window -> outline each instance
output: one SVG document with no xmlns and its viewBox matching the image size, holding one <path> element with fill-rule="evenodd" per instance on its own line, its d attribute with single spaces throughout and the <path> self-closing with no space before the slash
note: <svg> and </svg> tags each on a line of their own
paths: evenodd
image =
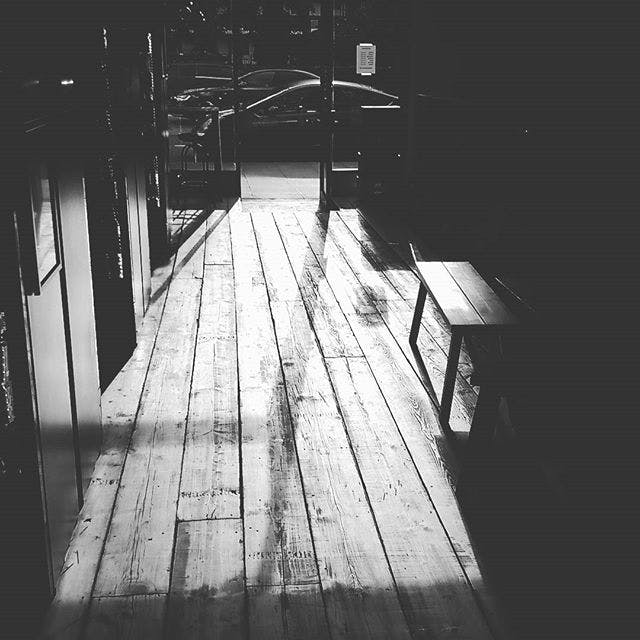
<svg viewBox="0 0 640 640">
<path fill-rule="evenodd" d="M 279 115 L 287 113 L 296 113 L 310 111 L 319 111 L 320 107 L 320 98 L 319 87 L 309 87 L 304 89 L 288 91 L 273 99 L 265 102 L 258 107 L 255 112 L 257 115 L 262 116 L 269 114 L 274 115 Z"/>
<path fill-rule="evenodd" d="M 340 111 L 353 110 L 357 110 L 361 106 L 384 106 L 398 103 L 393 97 L 377 92 L 364 89 L 340 87 L 336 87 L 334 96 L 335 108 Z"/>
<path fill-rule="evenodd" d="M 320 86 L 316 87 L 310 87 L 289 92 L 289 103 L 298 111 L 319 111 L 320 107 Z"/>
<path fill-rule="evenodd" d="M 281 87 L 285 87 L 290 86 L 299 82 L 311 78 L 305 74 L 299 72 L 294 70 L 290 71 L 280 71 L 275 74 L 275 85 Z"/>
<path fill-rule="evenodd" d="M 31 200 L 33 215 L 38 273 L 40 284 L 44 284 L 48 276 L 59 263 L 55 216 L 48 169 L 45 163 L 39 163 L 31 167 L 30 176 Z"/>
</svg>

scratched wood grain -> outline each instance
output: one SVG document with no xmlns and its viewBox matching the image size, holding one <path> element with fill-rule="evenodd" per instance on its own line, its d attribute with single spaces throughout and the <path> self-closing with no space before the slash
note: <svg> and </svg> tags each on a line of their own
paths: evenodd
<svg viewBox="0 0 640 640">
<path fill-rule="evenodd" d="M 307 246 L 304 253 L 289 251 L 289 243 L 285 246 L 274 220 L 284 208 L 291 209 L 305 208 L 311 210 L 310 205 L 304 203 L 282 204 L 278 203 L 274 206 L 257 208 L 252 206 L 252 218 L 257 238 L 271 300 L 294 300 L 301 299 L 305 304 L 323 353 L 327 357 L 334 357 L 342 355 L 357 355 L 361 353 L 349 324 L 342 313 L 333 293 L 320 276 L 322 272 L 314 255 Z"/>
<path fill-rule="evenodd" d="M 176 277 L 171 281 L 166 304 L 142 397 L 141 404 L 125 465 L 112 519 L 94 592 L 97 596 L 130 595 L 168 592 L 183 446 L 200 304 L 204 251 L 191 252 L 196 240 L 186 254 L 197 260 L 200 266 L 186 266 L 195 277 Z M 179 251 L 176 261 L 176 268 L 182 258 Z"/>
<path fill-rule="evenodd" d="M 242 521 L 238 518 L 216 520 L 206 520 L 179 523 L 177 530 L 174 561 L 168 610 L 167 637 L 176 640 L 243 640 L 246 636 Z"/>
<path fill-rule="evenodd" d="M 270 312 L 268 294 L 249 213 L 237 207 L 230 215 L 236 294 L 238 332 L 238 356 L 240 391 L 240 410 L 242 429 L 242 453 L 247 584 L 257 586 L 309 583 L 318 581 L 317 571 L 304 500 L 281 365 Z"/>
<path fill-rule="evenodd" d="M 272 309 L 291 409 L 295 433 L 324 596 L 332 638 L 410 638 L 409 633 L 395 587 L 349 444 L 325 366 L 303 304 L 298 301 L 288 302 L 272 302 Z"/>
<path fill-rule="evenodd" d="M 443 435 L 437 425 L 437 419 L 425 390 L 421 385 L 384 321 L 380 310 L 373 314 L 359 314 L 348 306 L 343 309 L 352 326 L 367 359 L 397 423 L 420 475 L 429 492 L 434 505 L 448 533 L 467 576 L 481 602 L 485 615 L 490 619 L 493 631 L 504 638 L 508 638 L 501 606 L 480 567 L 475 550 L 454 493 L 457 464 Z M 299 224 L 315 252 L 322 237 L 329 244 L 332 238 L 326 238 L 326 227 L 314 216 L 297 216 Z M 336 290 L 344 286 L 344 281 L 337 277 L 338 269 L 324 271 L 328 281 Z M 334 254 L 334 260 L 344 260 L 343 254 Z"/>
<path fill-rule="evenodd" d="M 231 265 L 207 265 L 205 269 L 188 418 L 177 516 L 181 520 L 194 520 L 212 518 L 240 518 L 240 458 L 235 302 L 233 286 L 233 270 Z"/>
<path fill-rule="evenodd" d="M 394 420 L 365 358 L 336 358 L 326 361 L 362 477 L 409 623 L 414 638 L 437 638 L 451 636 L 468 640 L 492 638 L 461 565 L 425 489 Z"/>
<path fill-rule="evenodd" d="M 408 247 L 408 242 L 416 240 L 409 235 L 405 241 L 392 247 L 357 209 L 340 209 L 337 215 L 361 245 L 369 260 L 383 270 L 403 299 L 399 306 L 403 306 L 413 311 L 417 295 L 418 280 Z M 451 337 L 451 328 L 431 297 L 427 296 L 422 321 L 422 325 L 437 343 L 446 355 Z M 460 355 L 459 372 L 468 381 L 473 371 L 472 361 L 469 353 L 464 344 Z"/>
<path fill-rule="evenodd" d="M 301 228 L 309 246 L 315 254 L 345 315 L 352 313 L 360 313 L 365 314 L 376 313 L 376 309 L 371 300 L 370 292 L 361 287 L 355 274 L 346 262 L 335 242 L 327 236 L 327 217 L 319 218 L 314 214 L 308 212 L 296 210 L 296 211 L 282 211 L 277 220 L 282 222 L 283 228 L 294 228 L 297 224 Z M 292 232 L 286 231 L 287 243 L 291 237 L 294 242 L 296 237 Z"/>
<path fill-rule="evenodd" d="M 207 220 L 207 234 L 205 250 L 205 265 L 222 264 L 232 264 L 230 227 L 226 210 L 219 215 L 211 215 Z M 214 214 L 218 214 L 217 210 Z"/>
</svg>

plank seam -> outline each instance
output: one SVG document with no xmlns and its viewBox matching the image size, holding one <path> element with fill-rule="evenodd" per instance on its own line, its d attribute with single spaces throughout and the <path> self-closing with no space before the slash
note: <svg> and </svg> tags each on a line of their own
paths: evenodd
<svg viewBox="0 0 640 640">
<path fill-rule="evenodd" d="M 329 371 L 313 324 L 306 307 L 304 306 L 317 346 L 321 355 L 324 369 L 331 388 L 333 398 L 341 420 L 346 439 L 348 443 L 350 451 L 367 503 L 368 508 L 384 555 L 389 573 L 395 589 L 397 600 L 400 605 L 408 632 L 412 638 L 416 636 L 410 623 L 409 614 L 403 602 L 385 543 L 372 504 L 368 489 L 365 482 L 354 448 L 340 401 L 335 388 L 333 379 Z M 371 368 L 358 339 L 356 332 L 354 331 L 354 337 L 360 348 L 363 355 L 355 357 L 364 359 L 369 367 Z M 345 356 L 338 356 L 333 359 L 342 357 L 349 370 L 349 357 Z M 274 217 L 274 222 L 283 242 L 286 254 L 286 246 Z M 315 252 L 309 243 L 309 250 L 315 257 Z M 332 285 L 327 280 L 327 284 L 335 296 Z"/>
<path fill-rule="evenodd" d="M 284 394 L 290 421 L 293 438 L 292 439 L 296 457 L 296 462 L 302 488 L 302 495 L 305 507 L 305 511 L 307 518 L 307 523 L 314 556 L 314 562 L 319 582 L 319 590 L 321 595 L 328 632 L 330 639 L 332 636 L 331 627 L 327 609 L 327 605 L 324 590 L 320 576 L 320 570 L 315 540 L 306 493 L 304 486 L 304 478 L 302 471 L 298 449 L 297 441 L 295 437 L 295 427 L 290 404 L 289 396 L 280 349 L 273 311 L 271 297 L 268 286 L 266 284 L 267 280 L 261 253 L 259 249 L 258 239 L 253 220 L 253 214 L 249 212 L 251 225 L 256 248 L 264 281 L 264 286 L 268 301 L 273 333 L 278 354 L 283 385 L 285 392 Z M 283 626 L 286 632 L 286 618 L 283 610 Z M 279 235 L 279 230 L 274 218 L 274 222 Z M 317 337 L 314 329 L 314 337 L 317 342 Z"/>
<path fill-rule="evenodd" d="M 105 550 L 118 496 L 127 459 L 130 451 L 134 433 L 137 425 L 137 421 L 141 406 L 143 394 L 147 381 L 154 352 L 155 352 L 159 330 L 163 320 L 168 298 L 168 293 L 173 275 L 177 258 L 177 254 L 171 257 L 173 262 L 167 286 L 161 285 L 164 289 L 160 295 L 164 294 L 165 289 L 167 293 L 162 306 L 162 310 L 155 330 L 155 334 L 152 347 L 149 353 L 149 357 L 146 367 L 145 375 L 137 405 L 132 427 L 129 435 L 126 454 L 123 459 L 118 479 L 118 489 L 115 493 L 111 507 L 108 526 L 107 526 L 100 554 L 100 558 L 97 565 L 86 609 L 83 613 L 80 629 L 79 638 L 85 638 L 91 609 L 94 598 L 95 587 L 102 563 L 103 555 Z"/>
<path fill-rule="evenodd" d="M 232 273 L 233 279 L 234 318 L 235 326 L 236 368 L 237 400 L 238 446 L 239 466 L 239 487 L 240 517 L 242 529 L 242 550 L 243 572 L 243 592 L 244 596 L 243 603 L 244 610 L 243 621 L 243 627 L 244 637 L 248 639 L 250 630 L 248 610 L 249 594 L 247 582 L 246 553 L 246 540 L 245 517 L 243 459 L 243 452 L 242 441 L 243 436 L 240 385 L 240 360 L 238 332 L 238 310 L 236 284 L 236 268 L 233 249 L 234 240 L 231 223 L 229 226 L 229 236 Z M 231 207 L 227 206 L 228 216 L 231 216 Z"/>
<path fill-rule="evenodd" d="M 413 454 L 407 444 L 394 416 L 386 396 L 371 365 L 365 355 L 364 356 L 368 366 L 396 425 L 397 430 L 419 478 L 427 494 L 451 548 L 455 555 L 459 565 L 462 571 L 473 598 L 476 603 L 489 630 L 494 637 L 498 637 L 479 595 L 473 585 L 462 562 L 438 509 L 432 498 L 427 486 L 423 478 L 415 461 Z M 354 274 L 358 282 L 362 285 L 357 273 L 352 268 L 350 263 L 341 246 L 334 239 L 334 243 L 343 257 L 346 263 Z M 481 567 L 482 565 L 475 547 L 469 535 L 469 541 L 474 552 L 477 564 Z M 383 316 L 378 312 L 389 332 L 397 344 L 398 342 Z M 417 376 L 420 381 L 427 391 L 427 395 L 432 403 L 432 400 L 423 380 Z M 411 363 L 399 344 L 398 345 L 401 351 L 407 360 Z M 484 571 L 480 571 L 485 581 Z M 458 371 L 458 375 L 464 379 L 464 378 Z M 329 234 L 329 230 L 327 226 L 327 235 Z M 360 217 L 362 214 L 358 210 Z"/>
<path fill-rule="evenodd" d="M 369 248 L 365 246 L 344 221 L 339 212 L 337 214 L 342 223 L 350 235 L 352 235 L 361 247 L 363 252 L 367 257 L 368 262 L 375 267 L 371 260 L 376 257 L 372 253 Z M 428 326 L 421 322 L 420 325 L 423 331 L 429 334 L 433 341 L 444 355 L 446 358 L 448 355 L 448 347 L 443 346 L 440 341 L 429 328 Z M 472 392 L 477 396 L 477 392 L 475 390 L 469 383 L 469 382 L 458 368 L 456 371 L 456 375 L 458 384 L 464 384 Z M 403 300 L 411 309 L 415 301 L 405 298 L 401 293 L 385 275 L 385 278 L 399 295 L 402 300 Z M 416 279 L 416 284 L 420 284 L 420 280 L 414 269 L 410 266 L 398 252 L 395 252 L 414 275 Z M 334 243 L 338 248 L 345 258 L 345 262 L 349 263 L 344 253 L 338 243 L 334 239 Z M 372 229 L 381 241 L 389 245 L 380 235 L 372 225 Z M 358 208 L 358 215 L 366 221 L 366 219 Z M 429 291 L 430 298 L 435 299 L 430 290 Z M 422 380 L 421 381 L 427 390 L 430 395 L 429 390 Z M 354 273 L 360 283 L 358 276 Z M 431 397 L 432 402 L 435 400 Z M 420 376 L 417 377 L 421 380 Z"/>
<path fill-rule="evenodd" d="M 374 371 L 365 354 L 364 357 L 378 387 L 391 414 L 401 439 L 410 457 L 411 461 L 432 505 L 451 548 L 465 577 L 465 580 L 489 630 L 494 637 L 497 637 L 493 627 L 479 597 L 470 580 L 466 570 L 454 545 L 449 533 L 433 500 L 426 484 L 415 462 L 415 460 L 397 423 L 397 421 L 391 410 L 391 407 Z M 353 269 L 349 261 L 345 255 L 342 247 L 331 237 L 332 241 L 342 256 L 349 269 L 353 272 L 356 279 L 361 285 L 364 291 L 365 288 L 362 284 L 357 274 Z M 399 343 L 380 312 L 377 312 L 371 315 L 376 315 L 382 318 L 387 329 L 396 343 Z M 469 536 L 469 540 L 477 561 L 478 555 Z M 304 233 L 311 251 L 315 252 L 309 241 L 306 233 Z M 397 344 L 406 360 L 409 360 L 405 353 Z M 333 289 L 331 283 L 327 280 L 328 286 Z M 357 333 L 354 332 L 354 333 L 359 344 Z M 423 386 L 424 382 L 417 376 Z M 329 230 L 327 227 L 327 238 L 329 235 Z M 430 403 L 432 401 L 427 392 Z M 345 314 L 348 320 L 349 315 Z M 385 553 L 386 556 L 386 548 Z M 395 575 L 394 580 L 395 583 Z"/>
<path fill-rule="evenodd" d="M 185 452 L 189 420 L 192 406 L 192 394 L 193 378 L 197 353 L 198 338 L 200 333 L 200 319 L 202 311 L 202 299 L 204 284 L 205 266 L 204 259 L 205 255 L 203 246 L 202 262 L 200 271 L 202 275 L 200 278 L 198 310 L 196 317 L 196 331 L 193 337 L 194 345 L 191 364 L 189 394 L 184 421 L 184 430 L 181 456 L 177 487 L 177 493 L 175 505 L 175 519 L 173 531 L 173 541 L 169 565 L 170 569 L 168 591 L 163 619 L 163 633 L 167 632 L 171 603 L 171 592 L 173 581 L 173 573 L 178 537 L 178 531 L 179 521 L 177 517 L 180 498 L 180 488 L 183 476 Z M 204 236 L 189 253 L 182 262 L 183 267 L 197 254 L 197 249 L 206 243 L 206 217 L 200 222 L 205 225 L 205 232 Z"/>
</svg>

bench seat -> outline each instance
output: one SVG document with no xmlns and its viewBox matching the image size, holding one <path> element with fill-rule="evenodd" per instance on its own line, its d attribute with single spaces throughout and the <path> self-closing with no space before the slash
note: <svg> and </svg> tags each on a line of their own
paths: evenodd
<svg viewBox="0 0 640 640">
<path fill-rule="evenodd" d="M 416 271 L 421 282 L 410 334 L 409 341 L 413 349 L 417 350 L 417 340 L 427 293 L 429 293 L 450 326 L 452 335 L 439 410 L 440 423 L 445 430 L 450 431 L 449 420 L 462 339 L 471 335 L 490 331 L 498 333 L 508 327 L 518 324 L 517 318 L 469 262 L 422 261 L 412 245 L 410 245 Z"/>
</svg>

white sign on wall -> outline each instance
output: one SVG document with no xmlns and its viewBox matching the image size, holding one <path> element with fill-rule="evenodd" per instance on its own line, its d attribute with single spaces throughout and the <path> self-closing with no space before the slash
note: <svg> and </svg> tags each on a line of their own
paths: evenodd
<svg viewBox="0 0 640 640">
<path fill-rule="evenodd" d="M 370 75 L 375 74 L 376 68 L 376 45 L 369 43 L 362 43 L 357 45 L 356 60 L 356 73 L 362 75 Z"/>
</svg>

